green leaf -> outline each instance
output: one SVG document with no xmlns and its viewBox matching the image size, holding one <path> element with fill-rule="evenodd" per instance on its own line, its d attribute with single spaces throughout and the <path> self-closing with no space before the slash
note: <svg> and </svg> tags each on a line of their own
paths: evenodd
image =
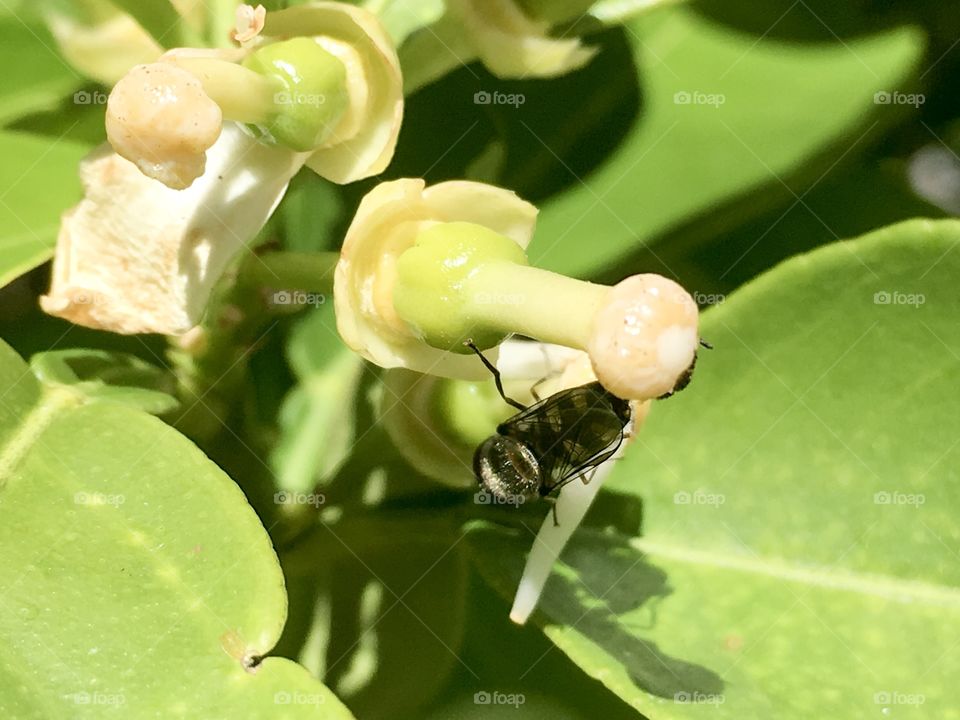
<svg viewBox="0 0 960 720">
<path fill-rule="evenodd" d="M 530 250 L 532 262 L 563 273 L 585 275 L 620 266 L 640 248 L 679 244 L 688 248 L 762 210 L 786 203 L 840 159 L 857 155 L 882 128 L 914 108 L 873 103 L 875 92 L 905 90 L 924 51 L 924 35 L 911 26 L 837 39 L 820 25 L 804 2 L 788 6 L 776 30 L 798 26 L 805 43 L 747 33 L 686 7 L 672 7 L 643 16 L 627 25 L 638 74 L 641 113 L 616 153 L 588 176 L 573 164 L 581 152 L 604 139 L 596 136 L 592 117 L 598 98 L 583 102 L 558 94 L 563 106 L 530 97 L 519 109 L 503 105 L 496 110 L 517 162 L 509 161 L 500 182 L 509 188 L 537 186 L 530 167 L 538 165 L 541 178 L 565 177 L 570 187 L 542 203 L 536 236 Z M 526 91 L 519 85 L 498 87 L 505 93 Z M 810 24 L 819 28 L 820 36 L 809 42 Z"/>
<path fill-rule="evenodd" d="M 428 518 L 421 512 L 409 512 L 392 517 L 388 514 L 355 518 L 344 516 L 343 522 L 326 522 L 280 556 L 290 588 L 292 617 L 279 646 L 336 691 L 360 718 L 423 717 L 417 710 L 441 689 L 448 675 L 461 667 L 459 651 L 464 631 L 468 565 L 460 532 L 437 512 Z"/>
<path fill-rule="evenodd" d="M 5 159 L 0 165 L 0 288 L 15 278 L 49 259 L 52 255 L 61 213 L 80 199 L 82 193 L 78 172 L 78 163 L 90 148 L 66 141 L 52 141 L 18 133 L 0 132 L 0 155 Z"/>
<path fill-rule="evenodd" d="M 288 355 L 298 382 L 284 400 L 278 420 L 280 435 L 269 462 L 275 470 L 278 488 L 293 493 L 309 493 L 317 484 L 323 484 L 330 479 L 352 450 L 357 433 L 355 397 L 363 371 L 363 362 L 359 356 L 345 347 L 337 334 L 332 304 L 315 309 L 300 321 L 291 335 L 288 346 Z"/>
<path fill-rule="evenodd" d="M 173 396 L 175 380 L 172 375 L 132 355 L 101 350 L 75 349 L 39 353 L 30 358 L 30 369 L 40 381 L 50 385 L 66 385 L 81 392 L 92 400 L 102 400 L 125 403 L 151 414 L 160 415 L 177 410 L 180 402 Z"/>
<path fill-rule="evenodd" d="M 107 91 L 88 85 L 82 89 L 62 99 L 60 103 L 51 109 L 25 115 L 8 124 L 6 129 L 11 132 L 21 132 L 46 138 L 51 145 L 56 142 L 68 141 L 91 148 L 106 142 L 105 123 L 105 103 Z M 78 103 L 78 99 L 86 102 Z"/>
<path fill-rule="evenodd" d="M 255 661 L 273 648 L 283 626 L 286 602 L 282 575 L 266 533 L 237 487 L 191 443 L 158 419 L 119 403 L 88 403 L 83 394 L 65 386 L 40 384 L 10 347 L 0 343 L 0 552 L 0 584 L 4 588 L 0 626 L 3 651 L 0 672 L 13 680 L 0 687 L 0 706 L 6 716 L 26 719 L 55 717 L 98 718 L 111 708 L 128 717 L 350 718 L 335 696 L 292 662 L 281 657 Z"/>
<path fill-rule="evenodd" d="M 57 52 L 56 43 L 44 25 L 38 22 L 21 20 L 19 15 L 0 16 L 0 67 L 5 68 L 4 81 L 0 95 L 0 125 L 6 124 L 15 119 L 30 113 L 54 108 L 61 100 L 63 96 L 79 88 L 85 81 Z"/>
<path fill-rule="evenodd" d="M 956 379 L 960 370 L 960 342 L 954 329 L 960 305 L 955 288 L 960 266 L 960 222 L 914 220 L 794 258 L 756 280 L 704 315 L 702 333 L 716 348 L 701 355 L 691 387 L 674 398 L 656 404 L 634 444 L 609 481 L 615 489 L 643 497 L 644 525 L 641 539 L 581 530 L 547 589 L 537 620 L 559 648 L 623 699 L 652 718 L 835 717 L 905 716 L 947 717 L 960 702 L 955 680 L 960 668 L 954 641 L 960 631 L 960 565 L 957 561 L 958 461 Z M 513 593 L 527 536 L 480 528 L 477 556 L 483 570 L 504 593 Z"/>
<path fill-rule="evenodd" d="M 941 218 L 945 212 L 920 198 L 911 190 L 903 167 L 884 158 L 867 157 L 850 167 L 832 172 L 804 194 L 801 201 L 793 200 L 790 207 L 763 214 L 726 233 L 720 233 L 699 247 L 696 253 L 685 252 L 683 248 L 663 247 L 656 252 L 678 276 L 682 285 L 703 305 L 715 304 L 732 291 L 784 259 L 833 242 L 839 237 L 854 237 L 878 227 L 917 217 Z M 656 257 L 652 254 L 645 259 L 651 268 L 657 263 Z M 620 280 L 611 274 L 611 283 Z"/>
</svg>

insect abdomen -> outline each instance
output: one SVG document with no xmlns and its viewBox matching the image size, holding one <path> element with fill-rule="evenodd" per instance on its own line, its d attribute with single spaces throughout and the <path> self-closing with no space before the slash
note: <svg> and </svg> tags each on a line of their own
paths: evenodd
<svg viewBox="0 0 960 720">
<path fill-rule="evenodd" d="M 485 440 L 477 449 L 474 456 L 474 472 L 481 486 L 491 494 L 506 500 L 521 496 L 527 499 L 538 498 L 541 485 L 541 477 L 539 463 L 530 448 L 518 440 L 500 435 L 493 435 Z"/>
</svg>

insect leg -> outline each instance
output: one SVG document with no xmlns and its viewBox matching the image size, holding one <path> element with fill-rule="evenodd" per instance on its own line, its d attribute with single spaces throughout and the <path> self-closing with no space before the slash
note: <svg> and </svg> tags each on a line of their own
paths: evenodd
<svg viewBox="0 0 960 720">
<path fill-rule="evenodd" d="M 548 374 L 537 381 L 530 387 L 530 392 L 535 401 L 536 402 L 540 402 L 542 398 L 538 395 L 537 388 L 546 381 L 552 377 L 552 376 Z"/>
<path fill-rule="evenodd" d="M 596 456 L 590 460 L 590 468 L 593 472 L 590 477 L 586 477 L 586 469 L 578 473 L 573 473 L 567 476 L 550 486 L 543 486 L 541 490 L 541 496 L 546 496 L 557 491 L 569 482 L 579 478 L 586 484 L 592 480 L 594 473 L 598 470 L 601 465 L 612 458 L 616 453 L 625 439 L 625 435 L 622 432 L 620 438 L 606 450 Z"/>
<path fill-rule="evenodd" d="M 710 343 L 702 339 L 699 339 L 699 344 L 704 348 L 710 350 L 714 349 L 714 346 Z"/>
<path fill-rule="evenodd" d="M 485 366 L 493 375 L 497 389 L 504 401 L 519 410 L 524 411 L 527 407 L 505 395 L 502 384 L 500 373 L 495 366 L 492 365 L 473 342 L 472 340 L 467 340 L 464 344 L 472 349 L 479 357 Z"/>
<path fill-rule="evenodd" d="M 555 369 L 551 370 L 552 366 L 550 355 L 545 345 L 541 343 L 540 350 L 543 357 L 544 363 L 547 369 L 547 373 L 533 384 L 529 390 L 535 401 L 539 403 L 542 399 L 537 390 L 538 387 L 548 380 L 558 375 L 559 371 Z"/>
</svg>

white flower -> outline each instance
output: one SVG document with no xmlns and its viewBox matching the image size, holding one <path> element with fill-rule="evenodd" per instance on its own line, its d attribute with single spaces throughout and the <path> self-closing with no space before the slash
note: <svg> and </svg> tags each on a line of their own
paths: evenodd
<svg viewBox="0 0 960 720">
<path fill-rule="evenodd" d="M 510 191 L 481 183 L 466 181 L 445 182 L 427 188 L 422 179 L 403 179 L 380 184 L 363 198 L 345 238 L 335 275 L 334 294 L 338 330 L 346 344 L 372 362 L 384 368 L 403 367 L 440 376 L 467 379 L 482 379 L 486 372 L 475 356 L 454 354 L 429 346 L 397 315 L 393 302 L 397 258 L 413 245 L 419 232 L 435 224 L 461 221 L 484 226 L 514 241 L 525 249 L 532 236 L 537 210 Z M 491 359 L 495 360 L 495 352 L 489 352 Z"/>
<path fill-rule="evenodd" d="M 289 8 L 279 13 L 268 13 L 264 33 L 280 37 L 309 36 L 343 63 L 346 68 L 349 106 L 343 118 L 330 139 L 310 156 L 307 165 L 321 176 L 337 183 L 345 184 L 380 173 L 387 167 L 393 156 L 403 116 L 403 85 L 399 62 L 394 45 L 376 16 L 368 10 L 339 2 L 316 2 Z"/>
<path fill-rule="evenodd" d="M 101 147 L 81 164 L 85 198 L 62 218 L 55 254 L 51 289 L 41 302 L 47 312 L 87 326 L 123 333 L 184 333 L 200 321 L 212 289 L 231 260 L 253 240 L 280 201 L 292 176 L 305 164 L 329 180 L 343 184 L 381 172 L 392 158 L 403 113 L 402 79 L 395 50 L 376 17 L 368 11 L 342 3 L 323 2 L 263 15 L 258 9 L 240 11 L 238 32 L 248 45 L 229 49 L 179 48 L 150 59 L 151 64 L 136 66 L 120 79 L 110 96 L 107 118 L 108 136 L 117 153 Z M 291 107 L 278 104 L 271 79 L 239 64 L 251 52 L 270 41 L 307 36 L 344 65 L 348 106 L 320 146 L 303 152 L 257 140 L 237 121 L 251 123 Z M 109 78 L 116 70 L 100 68 L 100 77 Z"/>
</svg>

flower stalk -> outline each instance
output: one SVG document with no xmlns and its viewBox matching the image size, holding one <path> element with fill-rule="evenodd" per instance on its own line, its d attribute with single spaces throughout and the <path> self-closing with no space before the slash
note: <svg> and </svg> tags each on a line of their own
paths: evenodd
<svg viewBox="0 0 960 720">
<path fill-rule="evenodd" d="M 333 292 L 333 273 L 340 254 L 333 252 L 310 252 L 272 251 L 258 254 L 245 263 L 242 269 L 243 280 L 245 285 L 252 288 L 264 288 L 317 293 L 327 295 Z"/>
</svg>

